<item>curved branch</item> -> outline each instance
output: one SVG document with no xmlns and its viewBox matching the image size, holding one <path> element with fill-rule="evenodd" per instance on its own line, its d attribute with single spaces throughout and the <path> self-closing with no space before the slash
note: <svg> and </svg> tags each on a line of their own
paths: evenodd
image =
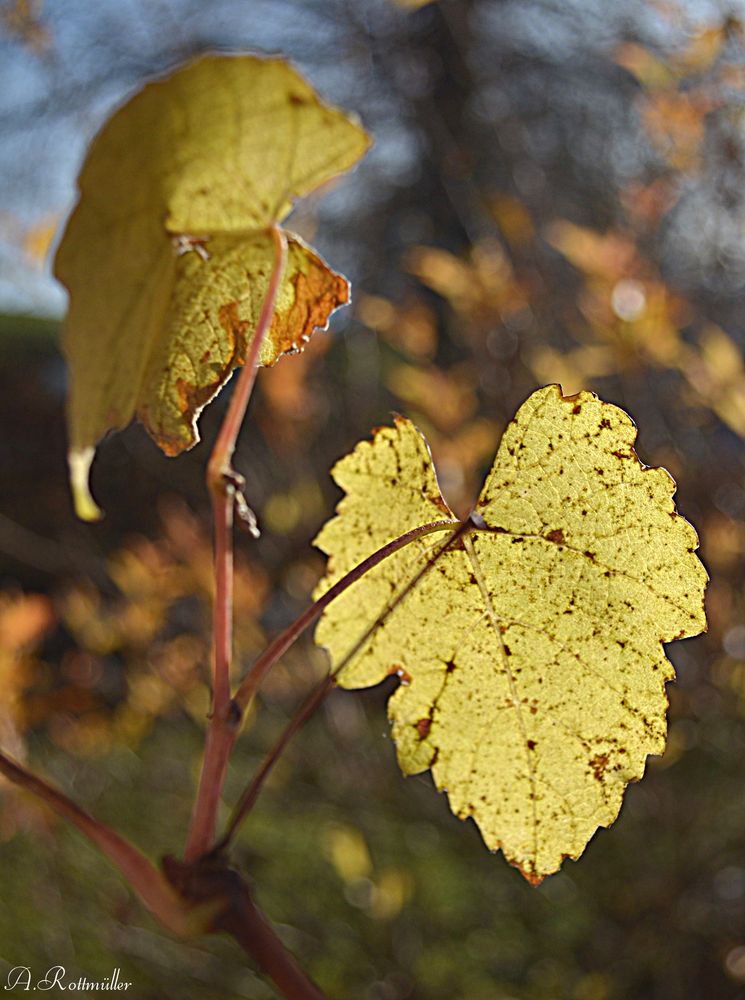
<svg viewBox="0 0 745 1000">
<path fill-rule="evenodd" d="M 0 751 L 0 772 L 13 783 L 33 794 L 58 814 L 73 824 L 114 864 L 148 909 L 171 931 L 181 937 L 190 936 L 204 929 L 206 921 L 177 894 L 161 872 L 139 850 L 114 830 L 94 818 L 63 793 Z"/>
</svg>

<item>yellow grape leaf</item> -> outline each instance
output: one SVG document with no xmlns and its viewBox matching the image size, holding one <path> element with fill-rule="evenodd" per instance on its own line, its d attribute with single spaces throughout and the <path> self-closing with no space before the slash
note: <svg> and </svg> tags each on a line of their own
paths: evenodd
<svg viewBox="0 0 745 1000">
<path fill-rule="evenodd" d="M 295 200 L 351 167 L 367 149 L 370 140 L 362 128 L 339 110 L 326 106 L 293 67 L 281 60 L 247 56 L 209 56 L 183 67 L 166 79 L 148 85 L 113 115 L 93 142 L 79 179 L 80 196 L 57 252 L 54 272 L 71 293 L 63 343 L 71 378 L 68 412 L 71 475 L 78 513 L 89 518 L 99 513 L 88 492 L 88 473 L 97 443 L 108 430 L 124 427 L 136 414 L 165 453 L 173 456 L 197 443 L 197 414 L 245 359 L 269 281 L 275 254 L 269 227 L 285 217 Z M 325 327 L 332 311 L 348 299 L 348 283 L 298 238 L 292 237 L 271 331 L 262 350 L 261 364 L 270 365 L 282 354 L 299 349 L 316 327 Z"/>
<path fill-rule="evenodd" d="M 615 61 L 630 72 L 642 85 L 648 91 L 653 92 L 668 89 L 675 85 L 675 75 L 666 61 L 655 56 L 648 48 L 636 43 L 624 43 L 616 50 Z"/>
<path fill-rule="evenodd" d="M 472 530 L 433 561 L 451 532 L 424 536 L 383 561 L 327 607 L 315 635 L 338 666 L 359 641 L 366 625 L 393 609 L 339 675 L 339 684 L 349 688 L 371 686 L 396 672 L 403 681 L 388 703 L 400 765 L 409 775 L 431 768 L 438 789 L 447 791 L 451 807 L 460 818 L 474 817 L 490 850 L 499 849 L 534 884 L 558 869 L 566 856 L 577 859 L 598 827 L 610 825 L 618 814 L 626 784 L 643 776 L 647 754 L 661 754 L 665 743 L 666 684 L 674 675 L 661 643 L 700 633 L 706 626 L 702 600 L 707 576 L 696 555 L 696 530 L 674 511 L 674 482 L 665 470 L 645 468 L 634 453 L 635 427 L 625 412 L 585 391 L 566 398 L 555 384 L 532 394 L 506 429 L 493 467 L 474 510 Z M 394 428 L 382 428 L 337 464 L 332 474 L 347 494 L 315 543 L 329 555 L 328 573 L 318 588 L 321 593 L 365 557 L 403 532 L 448 516 L 425 441 L 409 421 L 399 417 Z M 397 604 L 396 597 L 428 561 L 432 567 Z"/>
</svg>

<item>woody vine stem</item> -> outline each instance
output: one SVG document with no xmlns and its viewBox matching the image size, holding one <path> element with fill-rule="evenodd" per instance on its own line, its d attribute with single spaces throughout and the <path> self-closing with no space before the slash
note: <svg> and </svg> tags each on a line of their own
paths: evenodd
<svg viewBox="0 0 745 1000">
<path fill-rule="evenodd" d="M 256 801 L 269 773 L 290 741 L 332 689 L 339 674 L 444 553 L 470 530 L 482 528 L 472 516 L 462 521 L 444 519 L 421 525 L 388 542 L 341 578 L 268 645 L 232 695 L 230 681 L 233 603 L 233 527 L 237 515 L 256 535 L 255 522 L 242 494 L 243 480 L 233 469 L 231 461 L 253 387 L 262 347 L 271 324 L 287 257 L 287 241 L 277 225 L 270 227 L 275 254 L 267 292 L 252 341 L 208 465 L 207 482 L 213 505 L 215 587 L 212 653 L 212 702 L 201 773 L 183 860 L 165 857 L 162 872 L 125 838 L 89 815 L 69 798 L 0 751 L 0 773 L 47 803 L 88 837 L 115 864 L 145 904 L 170 930 L 182 937 L 211 930 L 225 930 L 250 954 L 288 1000 L 324 1000 L 323 994 L 299 966 L 257 906 L 245 880 L 227 865 L 226 851 L 238 829 Z M 270 669 L 332 602 L 378 564 L 414 541 L 441 531 L 448 536 L 430 552 L 413 578 L 398 592 L 328 676 L 308 696 L 277 741 L 240 798 L 220 841 L 215 838 L 216 819 L 228 764 L 245 712 Z"/>
<path fill-rule="evenodd" d="M 167 878 L 183 895 L 196 901 L 206 891 L 208 897 L 219 893 L 230 902 L 212 926 L 228 931 L 259 963 L 289 1000 L 320 1000 L 323 996 L 294 960 L 254 902 L 251 893 L 237 873 L 228 873 L 220 859 L 256 800 L 266 778 L 291 738 L 312 714 L 335 683 L 335 677 L 447 547 L 469 528 L 470 521 L 458 525 L 447 519 L 420 526 L 391 541 L 338 581 L 265 650 L 255 663 L 233 697 L 230 680 L 233 630 L 233 532 L 236 513 L 256 535 L 256 525 L 242 492 L 244 481 L 232 468 L 232 459 L 255 381 L 261 350 L 272 322 L 277 297 L 287 260 L 287 240 L 277 225 L 270 227 L 274 246 L 274 261 L 269 283 L 251 345 L 208 464 L 206 482 L 212 498 L 214 533 L 214 594 L 212 654 L 212 702 L 200 779 L 182 863 L 170 858 L 164 861 Z M 448 539 L 328 677 L 311 693 L 269 754 L 237 805 L 223 838 L 215 844 L 216 820 L 229 760 L 246 710 L 267 672 L 331 601 L 383 559 L 427 533 L 450 530 Z"/>
<path fill-rule="evenodd" d="M 230 686 L 230 668 L 232 657 L 233 565 L 233 541 L 234 513 L 250 518 L 249 526 L 256 530 L 242 494 L 243 479 L 234 472 L 231 463 L 237 439 L 254 385 L 262 346 L 272 322 L 277 296 L 287 260 L 287 240 L 281 229 L 276 224 L 271 227 L 274 249 L 274 262 L 269 284 L 251 345 L 207 467 L 207 483 L 212 499 L 214 527 L 214 566 L 215 584 L 212 651 L 212 707 L 206 738 L 202 771 L 185 850 L 185 859 L 188 863 L 208 852 L 214 843 L 216 819 L 230 753 L 240 722 L 240 714 L 232 704 Z"/>
<path fill-rule="evenodd" d="M 245 881 L 227 866 L 225 852 L 238 829 L 256 801 L 266 779 L 293 736 L 301 728 L 334 685 L 336 676 L 360 651 L 374 633 L 438 561 L 439 557 L 468 531 L 477 526 L 470 517 L 462 522 L 444 519 L 419 526 L 388 542 L 339 580 L 277 637 L 257 659 L 235 694 L 232 724 L 219 759 L 227 761 L 238 732 L 241 716 L 268 671 L 318 617 L 326 607 L 374 567 L 409 544 L 429 534 L 447 531 L 447 537 L 430 555 L 412 579 L 392 599 L 337 666 L 308 696 L 266 757 L 235 808 L 223 838 L 208 851 L 188 862 L 165 857 L 162 874 L 141 852 L 125 838 L 84 811 L 69 798 L 0 751 L 0 774 L 39 797 L 88 837 L 114 863 L 144 903 L 176 936 L 187 937 L 200 932 L 222 930 L 232 935 L 289 1000 L 324 1000 L 323 995 L 304 973 L 257 906 Z"/>
<path fill-rule="evenodd" d="M 255 522 L 242 494 L 244 480 L 232 467 L 232 459 L 255 381 L 261 349 L 271 324 L 287 257 L 287 238 L 277 225 L 271 227 L 275 251 L 273 269 L 251 346 L 208 464 L 207 483 L 212 499 L 214 531 L 214 571 L 215 585 L 212 650 L 212 705 L 206 737 L 202 769 L 183 860 L 189 865 L 214 849 L 217 816 L 229 760 L 246 711 L 261 683 L 272 666 L 334 599 L 382 560 L 414 540 L 432 532 L 457 529 L 457 522 L 442 520 L 420 526 L 393 540 L 365 560 L 339 581 L 270 644 L 254 663 L 235 693 L 231 695 L 230 672 L 232 656 L 233 580 L 233 533 L 235 512 L 248 522 L 249 528 L 255 534 Z M 324 694 L 333 686 L 334 678 L 351 657 L 351 652 L 322 686 Z M 230 839 L 240 821 L 234 820 L 221 846 Z M 301 709 L 299 725 L 289 727 L 295 732 L 310 713 Z M 308 701 L 314 708 L 323 699 L 314 694 Z M 370 637 L 366 632 L 354 652 Z M 407 589 L 397 597 L 397 603 L 408 593 Z M 241 819 L 248 811 L 245 805 L 240 813 Z M 259 782 L 250 801 L 258 794 Z"/>
</svg>

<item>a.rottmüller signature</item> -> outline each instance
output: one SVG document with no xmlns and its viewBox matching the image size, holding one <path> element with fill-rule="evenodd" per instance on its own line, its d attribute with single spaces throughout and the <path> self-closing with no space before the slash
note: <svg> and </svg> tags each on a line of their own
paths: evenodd
<svg viewBox="0 0 745 1000">
<path fill-rule="evenodd" d="M 73 992 L 94 991 L 127 991 L 132 984 L 121 979 L 121 971 L 118 967 L 114 969 L 111 975 L 101 980 L 91 980 L 84 976 L 80 976 L 76 979 L 68 975 L 67 971 L 63 965 L 56 965 L 49 968 L 41 979 L 35 978 L 30 967 L 16 966 L 10 969 L 4 987 L 4 991 L 27 992 L 46 991 L 54 989 Z"/>
</svg>

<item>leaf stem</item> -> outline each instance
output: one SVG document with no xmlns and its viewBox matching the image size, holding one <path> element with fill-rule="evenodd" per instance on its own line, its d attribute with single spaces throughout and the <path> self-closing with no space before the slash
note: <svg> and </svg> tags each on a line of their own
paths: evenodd
<svg viewBox="0 0 745 1000">
<path fill-rule="evenodd" d="M 336 678 L 364 647 L 371 637 L 438 561 L 442 555 L 470 531 L 478 528 L 478 523 L 470 516 L 461 522 L 434 522 L 419 529 L 414 529 L 376 552 L 347 575 L 357 574 L 356 580 L 372 567 L 365 564 L 375 557 L 377 563 L 392 553 L 379 554 L 398 541 L 398 549 L 415 539 L 410 536 L 417 532 L 425 535 L 424 527 L 432 531 L 455 525 L 454 529 L 442 545 L 428 558 L 423 566 L 391 601 L 337 665 L 310 694 L 302 704 L 267 755 L 234 809 L 224 834 L 216 846 L 216 850 L 224 851 L 234 837 L 241 824 L 253 807 L 268 776 L 294 735 L 312 715 L 335 684 Z M 309 611 L 316 609 L 316 605 L 330 594 L 330 589 Z M 346 581 L 345 576 L 336 586 Z"/>
<path fill-rule="evenodd" d="M 262 346 L 271 324 L 287 257 L 287 240 L 281 229 L 275 224 L 271 228 L 275 254 L 270 280 L 252 341 L 207 467 L 207 485 L 212 497 L 214 528 L 214 557 L 215 591 L 213 618 L 212 681 L 212 707 L 206 738 L 201 776 L 184 854 L 187 861 L 193 860 L 209 850 L 214 840 L 217 813 L 238 720 L 230 697 L 230 667 L 232 656 L 233 574 L 233 531 L 235 510 L 247 510 L 242 493 L 243 479 L 234 472 L 231 463 L 237 439 L 254 385 Z"/>
<path fill-rule="evenodd" d="M 279 738 L 265 757 L 260 767 L 242 795 L 234 810 L 224 835 L 218 843 L 216 849 L 221 852 L 227 847 L 241 824 L 253 807 L 268 777 L 292 738 L 319 707 L 327 694 L 335 685 L 335 674 L 327 674 L 306 698 L 283 731 Z"/>
<path fill-rule="evenodd" d="M 225 477 L 231 478 L 234 474 L 230 464 L 236 446 L 236 442 L 253 388 L 262 347 L 273 318 L 277 296 L 287 260 L 287 235 L 274 223 L 270 228 L 274 246 L 274 259 L 268 287 L 252 341 L 208 464 L 208 485 L 212 491 L 225 492 Z"/>
<path fill-rule="evenodd" d="M 300 636 L 320 615 L 327 606 L 374 567 L 393 554 L 414 541 L 430 533 L 451 529 L 455 522 L 451 520 L 441 520 L 422 525 L 399 536 L 377 550 L 341 578 L 320 597 L 287 628 L 273 640 L 263 653 L 256 659 L 235 693 L 234 702 L 241 715 L 245 713 L 259 687 L 272 667 Z"/>
<path fill-rule="evenodd" d="M 190 937 L 211 931 L 228 932 L 275 983 L 286 1000 L 325 1000 L 324 995 L 300 967 L 254 901 L 249 887 L 237 873 L 227 871 L 203 874 L 200 860 L 194 865 L 186 865 L 169 858 L 164 859 L 164 872 L 160 871 L 137 849 L 117 832 L 94 818 L 60 791 L 0 751 L 0 773 L 12 782 L 40 799 L 49 807 L 76 826 L 117 868 L 145 905 L 164 926 L 179 937 Z"/>
</svg>

